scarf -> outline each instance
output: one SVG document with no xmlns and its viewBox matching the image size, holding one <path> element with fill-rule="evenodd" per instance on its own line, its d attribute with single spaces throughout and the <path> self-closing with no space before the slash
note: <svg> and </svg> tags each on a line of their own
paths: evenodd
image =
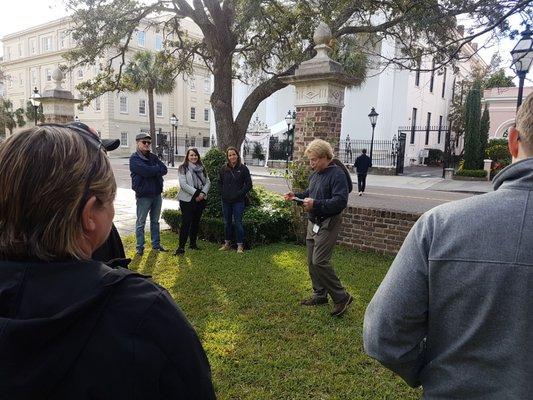
<svg viewBox="0 0 533 400">
<path fill-rule="evenodd" d="M 191 173 L 193 180 L 193 186 L 197 189 L 201 190 L 205 184 L 205 179 L 204 170 L 203 166 L 194 164 L 193 163 L 189 163 L 188 168 L 191 172 Z"/>
</svg>

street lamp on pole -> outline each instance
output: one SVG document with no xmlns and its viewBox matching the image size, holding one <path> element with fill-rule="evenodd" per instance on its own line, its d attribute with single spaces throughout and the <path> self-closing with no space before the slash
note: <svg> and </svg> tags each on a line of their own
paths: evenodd
<svg viewBox="0 0 533 400">
<path fill-rule="evenodd" d="M 170 122 L 172 129 L 170 140 L 169 153 L 170 161 L 173 168 L 174 166 L 174 161 L 175 149 L 177 133 L 177 128 L 179 123 L 179 119 L 173 113 L 170 119 Z"/>
<path fill-rule="evenodd" d="M 35 123 L 36 127 L 38 123 L 38 109 L 41 104 L 40 100 L 41 96 L 38 90 L 35 86 L 32 96 L 30 97 L 30 101 L 34 109 Z"/>
<path fill-rule="evenodd" d="M 370 149 L 370 159 L 372 162 L 373 155 L 373 151 L 374 135 L 375 127 L 377 122 L 377 118 L 379 114 L 376 112 L 374 106 L 373 108 L 372 106 L 371 111 L 368 115 L 372 128 L 371 144 Z"/>
<path fill-rule="evenodd" d="M 533 33 L 527 24 L 526 29 L 522 34 L 522 37 L 515 46 L 511 52 L 513 61 L 512 63 L 519 78 L 519 88 L 517 102 L 517 111 L 522 102 L 524 82 L 526 76 L 533 61 L 533 40 L 532 35 Z"/>
<path fill-rule="evenodd" d="M 292 112 L 289 110 L 285 118 L 285 120 L 287 125 L 287 129 L 286 156 L 286 170 L 288 173 L 288 167 L 290 159 L 291 153 L 292 155 L 291 136 L 291 132 L 290 134 L 291 129 L 294 129 L 295 120 L 296 115 L 295 111 Z"/>
</svg>

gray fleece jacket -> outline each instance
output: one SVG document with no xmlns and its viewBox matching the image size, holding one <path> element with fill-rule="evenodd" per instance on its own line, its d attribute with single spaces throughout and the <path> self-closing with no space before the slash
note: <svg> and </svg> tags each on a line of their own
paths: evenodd
<svg viewBox="0 0 533 400">
<path fill-rule="evenodd" d="M 423 385 L 425 399 L 533 399 L 533 157 L 511 165 L 500 172 L 494 179 L 495 192 L 442 205 L 427 212 L 415 224 L 368 307 L 364 319 L 364 348 L 368 354 L 399 375 L 411 386 Z"/>
</svg>

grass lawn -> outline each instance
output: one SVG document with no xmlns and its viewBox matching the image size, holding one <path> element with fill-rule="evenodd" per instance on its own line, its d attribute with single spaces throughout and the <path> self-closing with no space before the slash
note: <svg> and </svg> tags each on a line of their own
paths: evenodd
<svg viewBox="0 0 533 400">
<path fill-rule="evenodd" d="M 335 251 L 333 262 L 342 281 L 355 299 L 344 318 L 333 318 L 329 314 L 332 305 L 313 308 L 300 307 L 299 300 L 311 294 L 306 262 L 305 247 L 291 244 L 275 244 L 253 249 L 242 255 L 231 252 L 219 252 L 216 244 L 200 241 L 201 251 L 187 250 L 184 257 L 178 258 L 170 253 L 158 253 L 147 250 L 142 258 L 134 258 L 130 267 L 144 274 L 152 275 L 154 280 L 169 290 L 199 334 L 210 361 L 215 388 L 219 399 L 407 399 L 420 399 L 421 391 L 411 389 L 397 377 L 364 354 L 362 343 L 362 323 L 365 309 L 392 261 L 390 257 L 339 248 Z M 162 233 L 162 245 L 174 251 L 178 236 L 167 231 Z M 127 237 L 124 242 L 128 256 L 134 256 L 134 237 Z"/>
</svg>

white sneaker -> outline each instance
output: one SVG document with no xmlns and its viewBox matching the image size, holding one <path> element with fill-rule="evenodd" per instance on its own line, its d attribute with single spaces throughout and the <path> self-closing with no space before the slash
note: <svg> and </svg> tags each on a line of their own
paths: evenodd
<svg viewBox="0 0 533 400">
<path fill-rule="evenodd" d="M 363 192 L 359 192 L 358 195 L 361 196 L 362 196 Z"/>
</svg>

